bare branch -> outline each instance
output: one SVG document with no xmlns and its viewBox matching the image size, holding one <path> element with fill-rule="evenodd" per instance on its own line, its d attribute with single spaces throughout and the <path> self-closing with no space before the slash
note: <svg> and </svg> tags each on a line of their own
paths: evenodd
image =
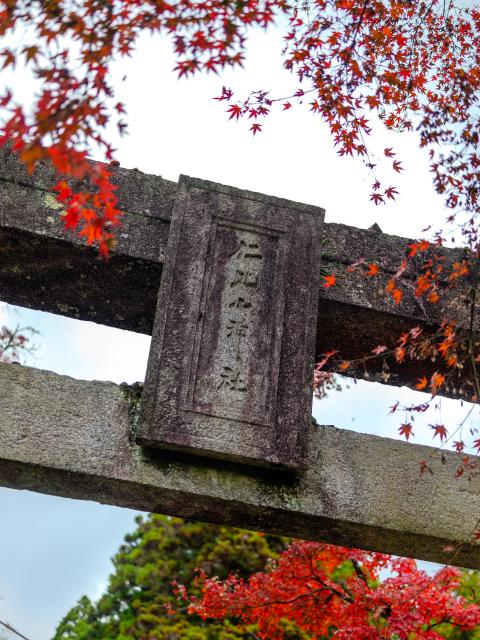
<svg viewBox="0 0 480 640">
<path fill-rule="evenodd" d="M 8 630 L 24 640 L 29 640 L 29 638 L 22 634 L 9 624 L 1 620 L 0 619 L 0 624 Z"/>
</svg>

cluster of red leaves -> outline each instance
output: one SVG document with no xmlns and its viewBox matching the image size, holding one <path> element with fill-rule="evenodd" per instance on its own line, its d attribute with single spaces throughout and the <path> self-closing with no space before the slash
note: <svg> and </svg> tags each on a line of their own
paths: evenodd
<svg viewBox="0 0 480 640">
<path fill-rule="evenodd" d="M 372 114 L 380 118 L 389 129 L 418 130 L 421 146 L 429 148 L 436 190 L 444 194 L 449 208 L 467 211 L 471 225 L 465 227 L 470 240 L 478 207 L 478 187 L 480 174 L 478 102 L 480 98 L 480 11 L 437 0 L 313 0 L 290 5 L 283 0 L 215 0 L 166 2 L 157 0 L 78 0 L 70 4 L 56 0 L 3 0 L 0 4 L 0 34 L 7 46 L 0 50 L 0 64 L 5 68 L 24 63 L 39 81 L 41 87 L 32 110 L 20 104 L 8 88 L 0 97 L 4 118 L 0 139 L 2 144 L 9 143 L 31 170 L 39 160 L 48 159 L 65 178 L 90 179 L 92 194 L 84 188 L 63 194 L 68 226 L 79 226 L 89 242 L 98 242 L 102 251 L 107 254 L 114 227 L 121 221 L 108 166 L 93 167 L 85 157 L 95 144 L 110 162 L 114 153 L 105 136 L 105 128 L 114 113 L 121 133 L 125 128 L 123 104 L 115 101 L 108 74 L 112 59 L 130 55 L 141 32 L 165 34 L 173 40 L 178 76 L 186 76 L 202 70 L 217 72 L 226 66 L 240 65 L 245 57 L 247 28 L 268 26 L 279 14 L 287 18 L 289 27 L 285 36 L 284 66 L 296 75 L 299 85 L 290 98 L 274 98 L 265 90 L 255 91 L 245 101 L 233 102 L 233 91 L 225 87 L 218 99 L 227 101 L 230 118 L 249 118 L 254 135 L 262 129 L 258 120 L 268 115 L 275 102 L 285 111 L 292 107 L 292 101 L 304 102 L 308 93 L 309 108 L 327 122 L 340 155 L 359 155 L 371 170 L 376 169 L 366 145 Z M 383 188 L 376 177 L 370 198 L 377 204 L 396 197 L 394 186 Z M 403 169 L 390 147 L 384 150 L 384 159 L 395 173 Z M 399 298 L 396 287 L 390 293 Z"/>
<path fill-rule="evenodd" d="M 368 353 L 355 360 L 344 360 L 338 350 L 332 350 L 324 354 L 315 367 L 316 374 L 324 370 L 335 370 L 346 373 L 352 368 L 356 369 L 374 360 L 382 360 L 386 366 L 388 358 L 392 358 L 400 364 L 407 360 L 436 362 L 438 360 L 443 368 L 436 371 L 429 378 L 422 376 L 415 385 L 417 390 L 430 391 L 433 396 L 437 395 L 441 389 L 445 387 L 449 380 L 453 385 L 455 374 L 459 374 L 463 367 L 465 344 L 458 338 L 456 323 L 444 321 L 436 332 L 432 334 L 425 333 L 422 328 L 417 326 L 401 334 L 394 345 L 390 348 L 381 344 L 375 347 Z M 470 382 L 470 387 L 468 391 L 464 390 L 463 395 L 476 402 L 475 390 Z M 388 382 L 388 377 L 384 377 L 384 382 Z"/>
<path fill-rule="evenodd" d="M 80 0 L 70 3 L 53 0 L 3 0 L 0 4 L 0 36 L 8 43 L 0 52 L 0 67 L 7 68 L 22 64 L 31 70 L 41 87 L 32 109 L 19 104 L 11 90 L 6 89 L 0 97 L 3 119 L 0 132 L 0 145 L 9 145 L 31 171 L 40 160 L 51 161 L 61 178 L 57 188 L 59 201 L 65 206 L 65 224 L 70 227 L 78 227 L 88 243 L 98 243 L 102 253 L 107 254 L 113 238 L 113 230 L 121 221 L 109 166 L 87 162 L 87 153 L 94 145 L 103 151 L 108 162 L 112 161 L 114 151 L 105 136 L 105 128 L 115 113 L 118 130 L 123 133 L 127 125 L 122 118 L 125 111 L 123 104 L 115 101 L 109 78 L 109 68 L 113 59 L 132 54 L 138 36 L 143 32 L 162 33 L 172 37 L 177 58 L 176 69 L 180 77 L 200 70 L 217 71 L 227 65 L 241 64 L 244 57 L 246 27 L 255 25 L 265 27 L 273 20 L 274 12 L 283 9 L 283 2 L 247 0 L 243 2 L 219 0 L 165 2 L 156 0 Z M 72 180 L 90 182 L 89 187 L 73 185 Z"/>
<path fill-rule="evenodd" d="M 312 542 L 298 542 L 291 545 L 281 556 L 277 564 L 267 572 L 254 574 L 246 582 L 231 575 L 226 581 L 201 577 L 201 597 L 191 600 L 190 611 L 204 618 L 235 618 L 244 623 L 258 625 L 257 635 L 263 639 L 282 639 L 284 632 L 283 620 L 287 619 L 314 637 L 328 637 L 340 640 L 377 640 L 384 638 L 427 640 L 442 640 L 437 628 L 442 624 L 454 625 L 465 631 L 480 625 L 480 605 L 467 603 L 455 592 L 459 585 L 460 572 L 451 567 L 444 567 L 432 577 L 417 567 L 414 560 L 400 559 L 385 555 Z M 179 596 L 186 597 L 185 590 L 179 589 Z"/>
<path fill-rule="evenodd" d="M 431 304 L 439 301 L 439 284 L 444 274 L 444 264 L 445 256 L 438 252 L 433 251 L 434 247 L 441 247 L 441 239 L 437 238 L 434 244 L 424 239 L 408 244 L 406 253 L 395 272 L 387 278 L 384 289 L 387 296 L 391 296 L 396 304 L 400 304 L 403 298 L 403 291 L 401 287 L 401 279 L 410 266 L 410 275 L 416 274 L 415 297 L 425 297 Z M 363 258 L 347 266 L 347 272 L 351 273 L 356 272 L 368 277 L 373 277 L 381 274 L 378 263 L 367 263 Z M 468 262 L 464 260 L 452 265 L 450 274 L 446 279 L 446 283 L 457 284 L 459 280 L 464 279 L 470 272 Z M 418 256 L 424 257 L 423 261 L 418 265 Z M 415 267 L 411 264 L 416 261 Z M 327 283 L 322 286 L 327 287 Z"/>
<path fill-rule="evenodd" d="M 414 436 L 415 415 L 426 414 L 428 410 L 435 408 L 437 395 L 441 394 L 460 396 L 472 403 L 477 403 L 480 396 L 478 371 L 475 367 L 480 360 L 480 343 L 471 332 L 467 333 L 453 321 L 442 321 L 436 331 L 430 333 L 417 326 L 401 334 L 394 344 L 389 347 L 383 344 L 378 345 L 357 359 L 347 360 L 342 357 L 339 351 L 333 349 L 321 356 L 314 369 L 313 386 L 315 394 L 318 398 L 324 397 L 328 390 L 342 388 L 339 382 L 334 375 L 334 371 L 349 375 L 355 375 L 360 370 L 364 369 L 364 377 L 368 377 L 368 366 L 375 363 L 375 369 L 381 371 L 380 378 L 384 383 L 390 380 L 391 361 L 400 364 L 407 362 L 426 362 L 432 372 L 419 378 L 415 386 L 418 391 L 428 392 L 431 396 L 417 403 L 401 404 L 399 400 L 390 407 L 390 414 L 403 413 L 405 417 L 398 428 L 399 434 L 407 440 Z M 430 425 L 434 441 L 437 437 L 440 448 L 450 442 L 457 453 L 462 453 L 468 448 L 472 448 L 480 455 L 480 439 L 478 429 L 472 425 L 465 441 L 462 435 L 465 423 L 475 405 L 471 405 L 464 419 L 454 428 L 450 430 L 442 423 L 436 422 Z M 456 472 L 457 477 L 468 471 L 472 473 L 478 471 L 478 462 L 468 457 L 462 457 Z M 427 462 L 422 460 L 420 464 L 422 473 L 429 469 Z M 367 270 L 369 265 L 363 265 Z M 470 374 L 465 376 L 465 370 Z"/>
<path fill-rule="evenodd" d="M 332 349 L 316 364 L 315 372 L 320 381 L 319 372 L 323 370 L 348 373 L 375 360 L 381 360 L 384 364 L 384 383 L 389 380 L 387 359 L 392 359 L 399 365 L 407 360 L 438 362 L 439 368 L 428 376 L 424 374 L 414 387 L 420 391 L 430 391 L 433 397 L 445 390 L 461 395 L 475 403 L 480 397 L 480 382 L 476 365 L 480 362 L 480 343 L 475 336 L 476 290 L 479 280 L 479 263 L 477 255 L 465 248 L 463 252 L 464 258 L 447 262 L 440 238 L 433 242 L 422 240 L 409 243 L 404 257 L 394 272 L 383 269 L 376 263 L 369 263 L 363 258 L 351 263 L 345 270 L 363 278 L 376 277 L 382 281 L 381 287 L 398 305 L 402 301 L 404 290 L 410 290 L 417 299 L 424 298 L 428 303 L 437 304 L 442 294 L 449 292 L 448 311 L 452 319 L 445 318 L 438 320 L 439 327 L 434 331 L 426 331 L 418 326 L 402 333 L 393 345 L 380 344 L 353 361 L 342 358 L 338 350 Z M 336 275 L 323 276 L 323 287 L 328 288 L 336 283 Z M 413 432 L 402 424 L 401 433 L 408 438 Z M 466 369 L 472 374 L 469 380 L 464 374 Z"/>
<path fill-rule="evenodd" d="M 283 110 L 292 108 L 291 99 L 304 103 L 308 93 L 310 109 L 327 123 L 340 155 L 356 155 L 361 157 L 370 169 L 376 169 L 365 141 L 371 131 L 371 114 L 380 118 L 387 128 L 394 130 L 417 130 L 421 146 L 429 149 L 435 186 L 438 192 L 444 194 L 448 208 L 466 210 L 474 217 L 479 211 L 478 187 L 480 172 L 478 103 L 480 98 L 480 12 L 476 6 L 467 8 L 437 0 L 318 0 L 299 4 L 289 17 L 290 27 L 285 39 L 285 67 L 297 75 L 300 87 L 288 98 L 276 98 L 264 91 L 253 92 L 245 101 L 232 102 L 233 92 L 225 87 L 219 99 L 228 100 L 230 117 L 254 119 L 253 134 L 260 130 L 258 120 L 265 117 L 277 103 Z M 394 187 L 383 188 L 375 177 L 370 200 L 378 204 L 394 198 L 397 192 Z M 394 173 L 404 169 L 389 146 L 383 151 Z"/>
</svg>

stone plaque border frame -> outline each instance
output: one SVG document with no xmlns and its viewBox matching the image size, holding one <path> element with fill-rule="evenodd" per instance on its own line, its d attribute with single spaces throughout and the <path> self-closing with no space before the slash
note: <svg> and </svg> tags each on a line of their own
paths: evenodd
<svg viewBox="0 0 480 640">
<path fill-rule="evenodd" d="M 311 384 L 320 282 L 320 260 L 321 230 L 324 218 L 324 209 L 193 178 L 180 176 L 173 212 L 152 339 L 137 440 L 141 445 L 260 466 L 300 469 L 307 465 L 311 426 Z M 255 412 L 242 416 L 233 411 L 218 410 L 195 401 L 195 388 L 206 301 L 212 269 L 210 251 L 219 227 L 233 228 L 277 239 L 272 300 L 278 294 L 271 323 L 269 363 L 269 401 L 261 414 Z"/>
<path fill-rule="evenodd" d="M 227 418 L 233 420 L 255 424 L 258 426 L 273 427 L 276 410 L 276 397 L 278 374 L 270 388 L 269 393 L 269 405 L 262 415 L 239 416 L 238 413 L 211 409 L 200 403 L 195 403 L 195 375 L 198 369 L 205 311 L 209 290 L 209 282 L 213 266 L 211 261 L 206 264 L 203 278 L 200 311 L 203 320 L 196 327 L 192 356 L 190 360 L 190 371 L 188 377 L 188 383 L 185 389 L 182 409 L 216 417 L 223 419 Z M 285 276 L 283 265 L 283 261 L 286 251 L 284 234 L 286 229 L 280 225 L 275 230 L 261 225 L 246 222 L 242 223 L 224 216 L 213 215 L 209 244 L 212 248 L 219 227 L 233 228 L 245 231 L 252 231 L 259 235 L 272 237 L 278 240 L 279 246 L 275 267 L 275 290 L 279 293 L 280 298 L 275 307 L 275 312 L 271 318 L 270 343 L 274 342 L 272 333 L 275 320 L 280 320 L 284 307 L 284 301 L 283 284 Z M 280 359 L 281 341 L 277 340 L 274 346 L 274 352 L 269 354 L 269 364 L 268 369 L 271 374 L 277 373 L 280 366 Z"/>
</svg>

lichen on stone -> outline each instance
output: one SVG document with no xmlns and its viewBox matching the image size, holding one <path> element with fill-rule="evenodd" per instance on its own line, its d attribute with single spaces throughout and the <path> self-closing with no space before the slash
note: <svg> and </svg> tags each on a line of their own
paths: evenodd
<svg viewBox="0 0 480 640">
<path fill-rule="evenodd" d="M 59 202 L 57 200 L 54 195 L 50 193 L 46 193 L 44 197 L 44 200 L 45 206 L 51 209 L 58 211 L 64 211 L 64 209 L 63 205 Z"/>
<path fill-rule="evenodd" d="M 140 413 L 140 409 L 144 383 L 137 382 L 131 385 L 126 383 L 122 383 L 119 385 L 120 389 L 124 396 L 127 404 L 130 426 L 131 426 L 130 435 L 129 439 L 131 444 L 134 445 L 136 440 L 136 435 Z"/>
</svg>

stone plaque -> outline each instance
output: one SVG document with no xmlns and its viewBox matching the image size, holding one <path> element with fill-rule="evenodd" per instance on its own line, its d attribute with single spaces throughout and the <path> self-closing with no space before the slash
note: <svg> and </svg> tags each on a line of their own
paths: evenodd
<svg viewBox="0 0 480 640">
<path fill-rule="evenodd" d="M 300 468 L 306 461 L 311 418 L 312 391 L 311 386 L 319 287 L 320 235 L 324 214 L 322 209 L 182 176 L 179 182 L 170 231 L 149 360 L 138 440 L 144 445 L 171 449 L 258 465 Z"/>
</svg>

